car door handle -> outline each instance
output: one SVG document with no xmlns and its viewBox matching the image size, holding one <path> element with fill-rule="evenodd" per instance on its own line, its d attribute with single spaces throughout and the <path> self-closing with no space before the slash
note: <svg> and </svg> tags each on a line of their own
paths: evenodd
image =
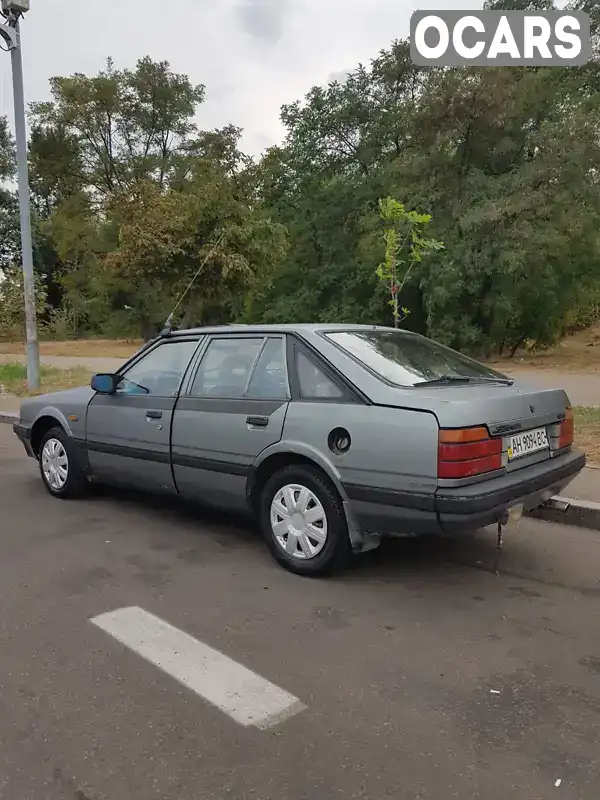
<svg viewBox="0 0 600 800">
<path fill-rule="evenodd" d="M 246 420 L 247 424 L 256 427 L 261 427 L 263 428 L 268 426 L 269 422 L 269 417 L 265 416 L 248 416 Z"/>
<path fill-rule="evenodd" d="M 146 418 L 150 420 L 161 419 L 162 419 L 163 415 L 162 411 L 151 410 L 147 410 L 149 411 L 146 411 Z"/>
</svg>

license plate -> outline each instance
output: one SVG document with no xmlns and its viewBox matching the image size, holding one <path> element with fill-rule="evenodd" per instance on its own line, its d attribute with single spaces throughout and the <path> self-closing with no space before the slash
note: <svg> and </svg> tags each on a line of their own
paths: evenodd
<svg viewBox="0 0 600 800">
<path fill-rule="evenodd" d="M 549 443 L 546 428 L 544 427 L 509 436 L 508 457 L 509 461 L 531 454 L 549 447 Z"/>
</svg>

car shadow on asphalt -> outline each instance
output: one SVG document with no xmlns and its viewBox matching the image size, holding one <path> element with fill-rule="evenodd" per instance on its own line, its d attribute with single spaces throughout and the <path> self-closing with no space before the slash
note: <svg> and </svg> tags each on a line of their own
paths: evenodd
<svg viewBox="0 0 600 800">
<path fill-rule="evenodd" d="M 216 541 L 228 549 L 249 544 L 256 540 L 259 533 L 251 519 L 240 514 L 220 512 L 210 507 L 178 498 L 145 493 L 131 488 L 124 488 L 99 484 L 91 487 L 91 495 L 86 499 L 110 503 L 115 509 L 144 515 L 149 513 L 154 521 L 159 520 L 176 525 L 187 534 L 209 536 L 211 540 Z"/>
<path fill-rule="evenodd" d="M 379 548 L 351 559 L 346 569 L 326 579 L 349 584 L 392 584 L 400 581 L 464 587 L 471 583 L 496 581 L 495 564 L 497 538 L 495 528 L 489 528 L 451 537 L 427 536 L 383 540 Z M 262 541 L 260 531 L 250 518 L 218 511 L 171 497 L 162 497 L 132 490 L 97 485 L 84 503 L 95 503 L 97 513 L 105 503 L 130 515 L 149 516 L 153 525 L 148 530 L 148 544 L 152 550 L 176 550 L 182 560 L 192 565 L 206 560 L 206 553 L 202 549 L 202 537 L 206 537 L 225 556 L 240 552 L 278 570 Z M 498 576 L 516 583 L 515 592 L 526 584 L 566 589 L 585 597 L 600 598 L 600 582 L 593 555 L 596 543 L 580 544 L 584 549 L 563 548 L 564 532 L 558 525 L 556 533 L 548 532 L 546 523 L 524 519 L 521 524 L 506 531 Z M 586 552 L 592 557 L 583 575 L 579 553 Z M 174 535 L 173 526 L 181 532 L 181 537 Z"/>
<path fill-rule="evenodd" d="M 443 583 L 455 583 L 476 570 L 495 574 L 496 536 L 494 530 L 486 530 L 454 537 L 426 536 L 384 539 L 377 550 L 352 558 L 344 571 L 334 576 L 334 580 L 352 581 L 356 580 L 393 581 L 412 576 L 422 576 Z M 247 548 L 268 555 L 256 523 L 250 517 L 221 512 L 208 507 L 178 499 L 148 495 L 134 490 L 103 486 L 93 486 L 93 499 L 109 503 L 124 510 L 151 514 L 153 519 L 175 524 L 186 534 L 208 536 L 224 550 Z M 513 575 L 518 576 L 519 570 L 518 558 L 525 562 L 521 564 L 529 573 L 535 564 L 531 551 L 517 553 L 503 553 L 500 566 L 510 566 Z"/>
</svg>

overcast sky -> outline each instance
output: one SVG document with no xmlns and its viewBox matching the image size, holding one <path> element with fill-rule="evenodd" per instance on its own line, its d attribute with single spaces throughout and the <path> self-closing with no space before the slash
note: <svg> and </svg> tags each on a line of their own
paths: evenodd
<svg viewBox="0 0 600 800">
<path fill-rule="evenodd" d="M 480 8 L 483 1 L 465 0 L 31 0 L 31 10 L 22 23 L 26 101 L 47 99 L 49 77 L 77 72 L 96 75 L 110 55 L 118 68 L 133 66 L 138 58 L 148 54 L 155 60 L 168 60 L 175 71 L 188 73 L 194 82 L 206 84 L 207 98 L 198 115 L 198 124 L 205 130 L 231 123 L 244 127 L 244 148 L 256 154 L 283 137 L 278 115 L 281 104 L 302 98 L 311 87 L 368 61 L 395 38 L 407 37 L 411 13 L 417 9 Z M 1 53 L 0 115 L 7 114 L 13 124 L 10 55 Z"/>
</svg>

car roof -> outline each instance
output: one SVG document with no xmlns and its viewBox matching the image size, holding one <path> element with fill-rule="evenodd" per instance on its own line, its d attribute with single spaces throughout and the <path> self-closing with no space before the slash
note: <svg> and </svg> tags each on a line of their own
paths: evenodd
<svg viewBox="0 0 600 800">
<path fill-rule="evenodd" d="M 401 334 L 414 335 L 411 331 L 376 325 L 343 324 L 325 323 L 321 324 L 315 323 L 299 323 L 297 324 L 237 324 L 185 329 L 176 329 L 172 331 L 171 336 L 201 334 L 224 333 L 245 333 L 252 332 L 275 333 L 300 333 L 333 332 L 374 331 L 389 332 L 394 331 Z"/>
</svg>

